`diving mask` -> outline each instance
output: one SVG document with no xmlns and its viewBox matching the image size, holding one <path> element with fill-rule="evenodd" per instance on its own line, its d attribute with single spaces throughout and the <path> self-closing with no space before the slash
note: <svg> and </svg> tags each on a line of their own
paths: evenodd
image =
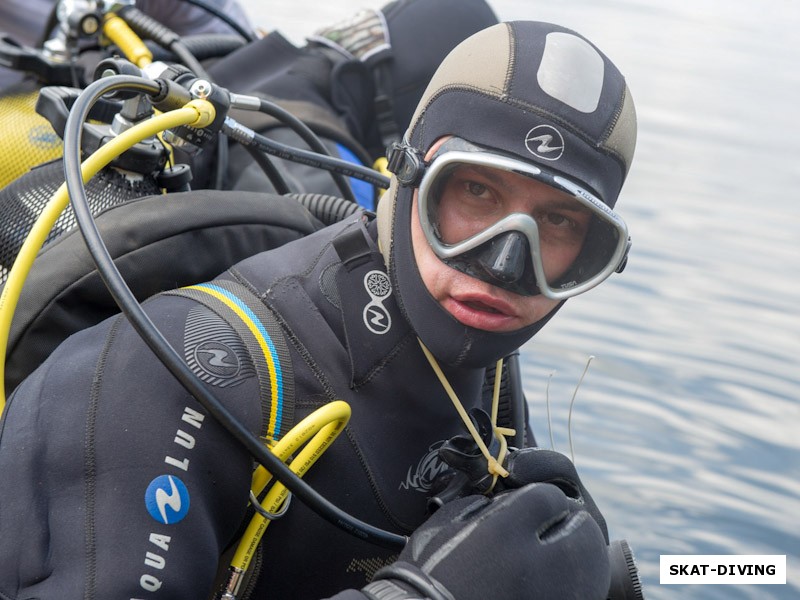
<svg viewBox="0 0 800 600">
<path fill-rule="evenodd" d="M 532 296 L 540 293 L 548 298 L 561 300 L 587 291 L 624 267 L 630 242 L 625 221 L 597 197 L 570 179 L 527 162 L 481 148 L 459 138 L 448 138 L 428 162 L 423 162 L 415 150 L 405 145 L 394 145 L 390 154 L 390 163 L 401 185 L 419 186 L 418 209 L 421 227 L 433 251 L 445 264 L 466 274 L 521 295 Z"/>
</svg>

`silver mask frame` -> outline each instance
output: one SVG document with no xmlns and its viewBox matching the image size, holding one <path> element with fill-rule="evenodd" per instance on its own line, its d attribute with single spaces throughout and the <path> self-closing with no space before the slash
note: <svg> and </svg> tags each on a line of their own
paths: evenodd
<svg viewBox="0 0 800 600">
<path fill-rule="evenodd" d="M 613 273 L 621 271 L 625 264 L 630 245 L 630 239 L 627 226 L 623 219 L 598 198 L 581 186 L 563 176 L 551 173 L 532 164 L 501 155 L 489 153 L 477 147 L 475 152 L 455 150 L 442 152 L 427 165 L 418 189 L 418 213 L 421 227 L 428 242 L 434 253 L 442 260 L 455 258 L 486 243 L 497 236 L 510 231 L 518 231 L 527 238 L 537 285 L 542 295 L 553 300 L 561 300 L 581 294 L 593 288 L 606 279 Z M 464 163 L 504 170 L 537 180 L 569 194 L 603 222 L 612 226 L 617 233 L 617 244 L 607 263 L 593 276 L 583 282 L 568 282 L 552 288 L 547 282 L 541 256 L 538 229 L 535 219 L 528 214 L 514 213 L 508 215 L 486 229 L 458 243 L 446 244 L 439 239 L 436 227 L 430 220 L 428 203 L 433 185 L 442 171 L 457 163 Z"/>
</svg>

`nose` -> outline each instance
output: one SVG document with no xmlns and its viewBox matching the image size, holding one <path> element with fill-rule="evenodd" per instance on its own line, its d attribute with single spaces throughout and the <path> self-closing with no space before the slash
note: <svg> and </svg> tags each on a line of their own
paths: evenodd
<svg viewBox="0 0 800 600">
<path fill-rule="evenodd" d="M 495 279 L 505 284 L 517 282 L 522 278 L 525 269 L 526 259 L 530 252 L 527 238 L 521 233 L 517 231 L 510 231 L 497 236 L 491 240 L 479 257 L 479 262 L 482 268 Z"/>
</svg>

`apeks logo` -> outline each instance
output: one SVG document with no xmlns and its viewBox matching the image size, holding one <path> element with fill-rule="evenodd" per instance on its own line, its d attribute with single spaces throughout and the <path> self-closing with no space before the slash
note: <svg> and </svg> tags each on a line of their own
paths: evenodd
<svg viewBox="0 0 800 600">
<path fill-rule="evenodd" d="M 409 467 L 405 482 L 401 482 L 399 488 L 402 489 L 413 489 L 420 492 L 428 492 L 437 476 L 449 469 L 448 465 L 439 459 L 438 450 L 446 441 L 442 440 L 431 445 L 426 453 L 415 467 Z"/>
<path fill-rule="evenodd" d="M 383 272 L 379 270 L 371 270 L 365 276 L 363 282 L 365 288 L 371 299 L 365 307 L 363 311 L 363 320 L 367 328 L 373 333 L 379 335 L 387 333 L 391 327 L 391 317 L 388 310 L 383 305 L 383 301 L 390 296 L 392 292 L 391 283 L 388 276 Z"/>
<path fill-rule="evenodd" d="M 149 485 L 145 493 L 145 505 L 150 515 L 157 521 L 164 524 L 174 524 L 180 522 L 188 513 L 190 502 L 189 493 L 184 483 L 178 477 L 170 475 L 162 475 L 155 478 Z"/>
<path fill-rule="evenodd" d="M 563 137 L 559 131 L 550 125 L 539 125 L 530 129 L 525 138 L 525 145 L 529 152 L 536 156 L 545 160 L 556 161 L 563 155 L 565 145 Z"/>
</svg>

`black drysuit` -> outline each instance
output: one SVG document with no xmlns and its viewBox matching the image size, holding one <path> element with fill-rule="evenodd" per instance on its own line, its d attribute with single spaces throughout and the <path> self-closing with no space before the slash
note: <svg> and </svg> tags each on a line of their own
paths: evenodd
<svg viewBox="0 0 800 600">
<path fill-rule="evenodd" d="M 0 440 L 0 599 L 40 598 L 205 598 L 210 592 L 221 554 L 237 540 L 246 517 L 253 461 L 243 448 L 179 385 L 143 343 L 124 317 L 113 318 L 71 337 L 14 391 L 7 408 Z M 240 262 L 211 286 L 158 295 L 144 305 L 153 322 L 219 398 L 254 434 L 281 436 L 294 422 L 334 399 L 346 400 L 353 410 L 348 427 L 304 479 L 336 505 L 369 524 L 407 535 L 424 520 L 431 481 L 443 468 L 435 453 L 441 442 L 463 432 L 461 421 L 425 358 L 382 273 L 384 265 L 375 240 L 374 223 L 358 215 L 299 240 Z M 394 559 L 393 552 L 363 541 L 326 522 L 296 499 L 283 518 L 271 524 L 264 537 L 253 598 L 323 598 L 348 588 L 360 589 L 377 569 Z M 262 300 L 253 318 L 264 324 L 274 345 L 266 355 L 216 299 L 246 296 L 245 288 Z M 467 409 L 481 404 L 484 369 L 443 369 Z M 337 250 L 334 239 L 350 240 Z"/>
</svg>

